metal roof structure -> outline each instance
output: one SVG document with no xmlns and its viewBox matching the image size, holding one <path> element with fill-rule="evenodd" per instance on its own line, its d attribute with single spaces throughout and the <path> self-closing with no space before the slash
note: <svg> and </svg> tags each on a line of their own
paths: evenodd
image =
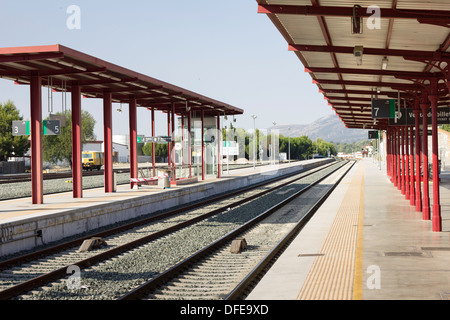
<svg viewBox="0 0 450 320">
<path fill-rule="evenodd" d="M 266 14 L 287 41 L 289 50 L 295 52 L 321 93 L 348 128 L 384 129 L 388 125 L 385 119 L 372 120 L 371 109 L 371 98 L 376 97 L 397 99 L 400 94 L 401 103 L 411 104 L 414 99 L 420 97 L 422 90 L 432 91 L 439 96 L 438 106 L 448 105 L 448 90 L 446 84 L 449 78 L 450 42 L 450 0 L 381 0 L 376 2 L 364 0 L 355 1 L 341 0 L 258 0 L 258 13 Z"/>
<path fill-rule="evenodd" d="M 121 102 L 128 103 L 131 96 L 135 98 L 137 106 L 152 107 L 156 110 L 171 110 L 171 104 L 175 104 L 176 112 L 183 111 L 188 107 L 193 111 L 204 109 L 205 116 L 209 114 L 216 116 L 218 112 L 223 115 L 243 114 L 243 110 L 230 105 L 201 95 L 193 92 L 102 60 L 58 44 L 54 45 L 23 47 L 0 48 L 0 77 L 12 80 L 20 84 L 29 84 L 32 75 L 37 74 L 42 76 L 42 86 L 49 86 L 58 91 L 64 91 L 73 83 L 77 83 L 81 88 L 81 92 L 84 97 L 95 98 L 102 98 L 105 92 L 111 92 L 113 102 Z"/>
</svg>

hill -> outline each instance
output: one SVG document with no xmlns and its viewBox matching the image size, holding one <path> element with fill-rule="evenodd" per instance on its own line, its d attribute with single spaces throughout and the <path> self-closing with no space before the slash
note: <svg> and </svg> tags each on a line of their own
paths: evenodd
<svg viewBox="0 0 450 320">
<path fill-rule="evenodd" d="M 357 142 L 368 139 L 368 130 L 346 128 L 337 115 L 327 115 L 317 120 L 310 124 L 301 124 L 279 125 L 269 128 L 272 129 L 279 129 L 280 134 L 284 136 L 298 137 L 304 135 L 308 136 L 312 140 L 319 138 L 328 142 L 341 143 L 348 143 Z M 291 130 L 288 130 L 289 126 Z"/>
</svg>

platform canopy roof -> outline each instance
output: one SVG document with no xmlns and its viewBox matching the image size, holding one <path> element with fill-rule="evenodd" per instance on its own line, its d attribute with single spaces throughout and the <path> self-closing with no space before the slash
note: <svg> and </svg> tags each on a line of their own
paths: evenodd
<svg viewBox="0 0 450 320">
<path fill-rule="evenodd" d="M 0 48 L 0 77 L 12 80 L 20 84 L 30 83 L 31 75 L 41 75 L 43 86 L 49 86 L 58 91 L 70 90 L 71 84 L 78 83 L 81 87 L 81 91 L 84 97 L 93 98 L 103 98 L 104 92 L 111 92 L 113 102 L 129 103 L 130 98 L 135 98 L 138 106 L 145 107 L 153 107 L 157 110 L 167 111 L 171 109 L 172 103 L 175 103 L 176 113 L 183 112 L 188 109 L 195 111 L 203 109 L 206 115 L 231 115 L 242 114 L 243 110 L 225 103 L 212 99 L 196 93 L 133 71 L 61 45 L 48 45 L 44 46 Z"/>
<path fill-rule="evenodd" d="M 288 49 L 295 52 L 319 90 L 348 128 L 386 128 L 387 120 L 377 120 L 375 125 L 371 112 L 371 98 L 397 98 L 399 93 L 403 102 L 409 103 L 407 97 L 417 97 L 431 81 L 442 80 L 438 82 L 439 98 L 439 106 L 448 105 L 448 91 L 445 83 L 448 78 L 447 62 L 450 58 L 450 0 L 383 0 L 373 1 L 361 0 L 357 1 L 339 0 L 258 0 L 258 13 L 267 15 L 288 43 Z M 362 51 L 362 58 L 359 62 L 355 55 Z M 358 21 L 362 23 L 358 29 Z"/>
</svg>

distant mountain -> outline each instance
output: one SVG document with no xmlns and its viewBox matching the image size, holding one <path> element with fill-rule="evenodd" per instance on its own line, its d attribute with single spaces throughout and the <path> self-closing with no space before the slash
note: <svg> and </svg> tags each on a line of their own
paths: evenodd
<svg viewBox="0 0 450 320">
<path fill-rule="evenodd" d="M 304 135 L 308 136 L 312 140 L 319 138 L 328 142 L 341 143 L 349 143 L 362 141 L 368 139 L 368 130 L 360 129 L 354 129 L 346 128 L 337 115 L 327 115 L 317 120 L 310 124 L 306 124 L 278 125 L 270 128 L 279 129 L 280 134 L 284 136 L 298 137 Z M 291 130 L 288 130 L 289 126 Z"/>
</svg>

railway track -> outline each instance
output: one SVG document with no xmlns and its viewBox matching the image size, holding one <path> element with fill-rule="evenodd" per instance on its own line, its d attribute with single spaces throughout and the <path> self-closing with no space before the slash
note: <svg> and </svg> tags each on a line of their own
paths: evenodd
<svg viewBox="0 0 450 320">
<path fill-rule="evenodd" d="M 336 171 L 343 163 L 336 163 L 298 174 L 281 180 L 224 196 L 213 203 L 209 200 L 186 208 L 173 211 L 92 236 L 104 237 L 107 245 L 100 249 L 81 253 L 76 251 L 84 238 L 36 253 L 16 258 L 0 263 L 0 299 L 114 299 L 126 295 L 148 279 L 157 278 L 173 265 L 178 263 L 233 230 L 236 226 L 254 218 L 255 213 L 243 218 L 243 213 L 227 220 L 232 212 L 242 210 L 249 213 L 249 205 L 264 208 L 271 206 L 262 204 L 261 199 L 269 197 L 285 198 L 299 186 L 310 184 L 306 180 L 318 180 L 317 175 L 323 175 L 325 171 Z M 67 289 L 67 271 L 70 266 L 75 266 L 84 272 L 81 278 L 84 284 L 77 289 Z M 109 284 L 121 280 L 121 289 L 115 289 Z M 212 231 L 217 223 L 224 229 L 217 233 Z M 195 242 L 193 234 L 204 242 Z M 153 265 L 147 268 L 148 262 Z"/>
<path fill-rule="evenodd" d="M 31 176 L 28 172 L 28 174 L 20 174 L 4 175 L 0 175 L 0 184 L 7 184 L 21 182 L 31 182 Z M 72 179 L 72 171 L 63 171 L 65 172 L 43 173 L 43 180 L 66 179 Z M 104 175 L 104 170 L 91 171 L 87 171 L 83 170 L 83 177 L 91 176 Z M 230 166 L 229 170 L 232 170 L 245 168 L 252 167 L 252 165 L 238 165 L 234 164 Z M 129 173 L 131 169 L 127 168 L 115 168 L 112 172 L 119 173 Z M 154 167 L 140 167 L 139 169 L 148 170 L 146 169 L 151 169 Z M 258 166 L 262 166 L 259 163 Z"/>
<path fill-rule="evenodd" d="M 7 184 L 21 182 L 31 182 L 31 174 L 15 174 L 13 175 L 0 176 L 0 184 Z M 46 173 L 43 174 L 43 180 L 65 179 L 72 178 L 72 174 L 71 170 L 66 172 Z M 98 171 L 83 171 L 83 176 L 95 176 L 104 174 L 103 169 Z M 125 173 L 130 172 L 130 169 L 124 168 L 113 169 L 114 172 L 119 173 Z"/>
<path fill-rule="evenodd" d="M 299 231 L 330 194 L 338 183 L 350 169 L 352 165 L 340 169 L 345 172 L 335 176 L 331 187 L 326 190 L 322 187 L 318 197 L 317 190 L 312 191 L 319 182 L 325 180 L 329 175 L 296 192 L 243 225 L 201 251 L 188 258 L 162 274 L 121 297 L 120 300 L 138 299 L 155 300 L 234 300 L 243 298 L 250 291 L 253 284 L 261 273 Z M 249 245 L 241 254 L 232 253 L 230 249 L 232 240 L 238 237 L 245 239 Z M 299 196 L 311 191 L 316 194 L 309 199 L 314 199 L 313 203 L 307 200 L 312 194 L 308 194 L 307 198 L 299 198 Z M 305 212 L 298 209 L 300 205 L 309 209 Z"/>
</svg>

